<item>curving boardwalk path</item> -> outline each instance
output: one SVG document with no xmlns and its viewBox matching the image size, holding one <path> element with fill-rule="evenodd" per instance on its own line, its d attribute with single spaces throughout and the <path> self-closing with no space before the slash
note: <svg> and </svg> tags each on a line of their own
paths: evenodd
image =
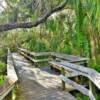
<svg viewBox="0 0 100 100">
<path fill-rule="evenodd" d="M 14 61 L 16 66 L 15 67 L 19 78 L 19 82 L 18 84 L 19 86 L 18 91 L 18 95 L 16 99 L 17 100 L 76 100 L 71 94 L 65 91 L 62 91 L 61 88 L 61 80 L 60 80 L 58 75 L 50 70 L 49 67 L 38 69 L 40 68 L 35 68 L 34 65 L 30 64 L 24 57 L 17 53 L 13 53 L 13 55 Z"/>
</svg>

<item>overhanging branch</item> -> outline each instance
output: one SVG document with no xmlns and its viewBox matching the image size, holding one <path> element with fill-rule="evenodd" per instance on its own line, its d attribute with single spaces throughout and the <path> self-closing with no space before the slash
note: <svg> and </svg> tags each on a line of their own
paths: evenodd
<svg viewBox="0 0 100 100">
<path fill-rule="evenodd" d="M 2 25 L 0 25 L 0 32 L 6 31 L 18 28 L 30 28 L 35 27 L 42 23 L 46 21 L 48 17 L 52 15 L 52 14 L 61 10 L 65 7 L 68 1 L 69 0 L 65 0 L 63 3 L 53 9 L 54 10 L 49 11 L 43 16 L 36 21 L 34 22 L 18 23 L 10 23 Z"/>
</svg>

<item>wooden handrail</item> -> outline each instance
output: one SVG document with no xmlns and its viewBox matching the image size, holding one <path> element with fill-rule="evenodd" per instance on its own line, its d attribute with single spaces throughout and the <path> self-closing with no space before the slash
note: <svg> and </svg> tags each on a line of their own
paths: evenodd
<svg viewBox="0 0 100 100">
<path fill-rule="evenodd" d="M 68 69 L 70 68 L 66 67 L 66 76 L 69 77 L 73 77 L 81 75 L 79 74 L 81 73 Z M 53 61 L 49 61 L 49 64 L 55 68 L 61 71 L 61 70 L 63 66 L 60 62 Z"/>
<path fill-rule="evenodd" d="M 80 62 L 84 62 L 85 63 L 90 59 L 83 57 L 75 56 L 61 53 L 51 52 L 29 52 L 28 50 L 20 48 L 18 48 L 18 50 L 23 52 L 27 54 L 35 57 L 44 56 L 49 56 L 53 58 L 59 58 L 63 60 L 67 60 L 69 62 L 75 63 Z"/>
<path fill-rule="evenodd" d="M 20 48 L 18 48 L 18 50 L 23 52 L 27 54 L 35 57 L 44 56 L 50 56 L 51 54 L 51 52 L 29 52 L 28 50 Z"/>
<path fill-rule="evenodd" d="M 89 78 L 97 87 L 99 90 L 100 88 L 100 73 L 93 69 L 84 67 L 84 66 L 71 63 L 70 63 L 66 61 L 62 62 L 61 63 L 63 68 L 66 69 L 67 69 L 67 67 L 71 70 L 75 71 L 79 73 L 81 73 L 79 74 Z"/>
<path fill-rule="evenodd" d="M 66 82 L 76 89 L 77 90 L 81 92 L 83 94 L 87 96 L 89 96 L 90 100 L 96 100 L 92 92 L 83 86 L 78 84 L 75 82 L 62 75 L 60 75 L 60 79 L 65 82 Z"/>
<path fill-rule="evenodd" d="M 8 52 L 7 65 L 7 77 L 9 80 L 9 82 L 14 83 L 18 80 L 17 74 L 15 70 L 15 66 L 14 68 L 15 64 L 14 66 L 14 61 L 11 53 L 9 49 L 8 48 Z"/>
<path fill-rule="evenodd" d="M 8 50 L 7 63 L 7 81 L 6 79 L 5 84 L 7 84 L 7 86 L 6 87 L 4 86 L 1 87 L 5 87 L 1 92 L 0 95 L 0 100 L 3 100 L 9 93 L 10 92 L 12 91 L 15 86 L 15 85 L 18 80 L 18 79 L 14 66 L 14 62 L 12 56 L 12 55 L 9 49 Z"/>
<path fill-rule="evenodd" d="M 56 57 L 54 58 L 59 58 L 63 60 L 67 60 L 68 62 L 77 63 L 75 62 L 80 62 L 85 61 L 83 62 L 90 60 L 88 58 L 82 57 L 71 55 L 61 53 L 51 52 L 51 56 Z"/>
<path fill-rule="evenodd" d="M 93 69 L 89 68 L 79 65 L 67 62 L 68 61 L 60 62 L 51 61 L 50 63 L 49 61 L 50 64 L 58 66 L 61 68 L 64 68 L 67 72 L 68 70 L 76 73 L 78 73 L 75 75 L 82 75 L 88 78 L 96 85 L 99 90 L 100 88 L 100 73 L 99 73 Z"/>
<path fill-rule="evenodd" d="M 48 58 L 42 59 L 35 59 L 31 57 L 28 55 L 26 54 L 28 53 L 20 52 L 20 54 L 21 54 L 28 59 L 35 63 L 44 62 L 50 61 L 49 60 Z"/>
</svg>

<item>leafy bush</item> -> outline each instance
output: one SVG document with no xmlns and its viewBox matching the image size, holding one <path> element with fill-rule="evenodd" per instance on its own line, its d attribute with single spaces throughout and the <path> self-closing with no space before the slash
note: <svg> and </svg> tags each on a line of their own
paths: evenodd
<svg viewBox="0 0 100 100">
<path fill-rule="evenodd" d="M 3 72 L 6 68 L 6 64 L 4 62 L 0 61 L 0 72 Z"/>
<path fill-rule="evenodd" d="M 0 84 L 1 86 L 4 82 L 6 78 L 4 75 L 0 75 Z"/>
</svg>

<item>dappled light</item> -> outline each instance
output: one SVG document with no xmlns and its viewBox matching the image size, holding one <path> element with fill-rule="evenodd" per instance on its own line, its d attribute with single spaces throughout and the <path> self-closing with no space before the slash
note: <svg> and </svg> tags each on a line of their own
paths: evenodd
<svg viewBox="0 0 100 100">
<path fill-rule="evenodd" d="M 100 0 L 0 0 L 0 100 L 100 100 Z"/>
</svg>

